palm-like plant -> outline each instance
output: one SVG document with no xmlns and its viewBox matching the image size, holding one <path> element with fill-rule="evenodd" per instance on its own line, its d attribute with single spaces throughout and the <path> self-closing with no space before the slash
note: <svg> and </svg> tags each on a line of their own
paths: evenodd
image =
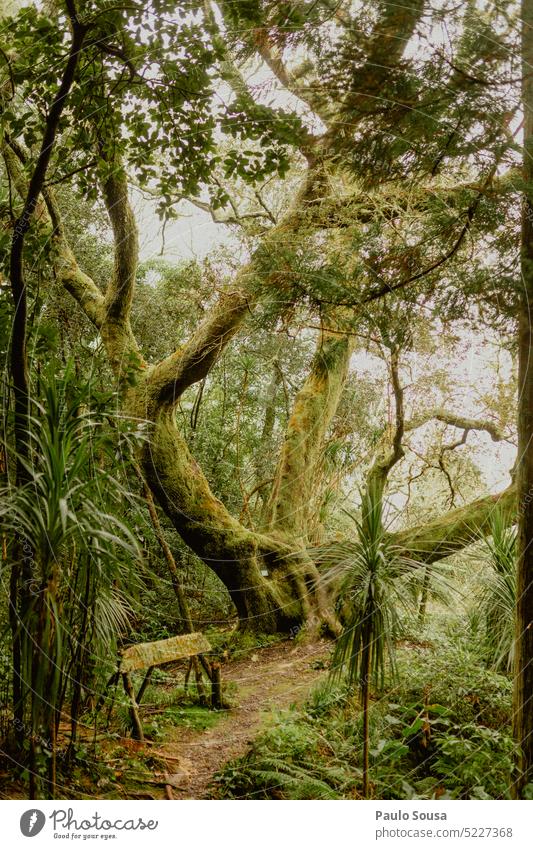
<svg viewBox="0 0 533 849">
<path fill-rule="evenodd" d="M 45 389 L 42 403 L 33 402 L 27 437 L 27 484 L 16 488 L 7 487 L 0 494 L 0 527 L 6 539 L 19 542 L 10 548 L 18 554 L 18 562 L 12 563 L 17 592 L 11 603 L 15 608 L 16 632 L 14 636 L 19 658 L 21 704 L 15 706 L 19 717 L 22 711 L 30 728 L 30 793 L 34 796 L 39 740 L 50 741 L 50 782 L 52 793 L 55 782 L 55 740 L 63 701 L 69 693 L 73 707 L 78 708 L 81 676 L 90 654 L 100 650 L 109 656 L 112 641 L 120 630 L 127 629 L 132 608 L 123 591 L 138 584 L 138 547 L 130 529 L 114 514 L 114 508 L 123 507 L 127 493 L 118 480 L 106 471 L 105 455 L 111 444 L 102 415 L 83 411 L 88 389 L 76 389 L 69 374 L 63 380 L 52 379 Z"/>
<path fill-rule="evenodd" d="M 344 629 L 336 644 L 330 676 L 331 684 L 346 674 L 348 683 L 358 685 L 363 714 L 363 794 L 368 797 L 369 787 L 369 706 L 371 685 L 383 687 L 388 660 L 392 674 L 396 676 L 395 643 L 401 609 L 412 609 L 417 593 L 416 568 L 420 565 L 406 557 L 390 543 L 383 522 L 383 510 L 381 493 L 371 488 L 363 497 L 361 519 L 352 516 L 357 536 L 353 543 L 334 544 L 322 549 L 321 559 L 331 567 L 325 580 L 339 581 L 339 604 L 347 611 Z"/>
<path fill-rule="evenodd" d="M 483 540 L 483 559 L 490 567 L 488 580 L 484 587 L 481 600 L 481 610 L 485 625 L 485 652 L 488 663 L 496 670 L 512 670 L 514 660 L 514 632 L 516 597 L 517 553 L 517 534 L 516 527 L 509 526 L 508 517 L 500 511 L 495 511 L 491 521 L 490 536 Z"/>
</svg>

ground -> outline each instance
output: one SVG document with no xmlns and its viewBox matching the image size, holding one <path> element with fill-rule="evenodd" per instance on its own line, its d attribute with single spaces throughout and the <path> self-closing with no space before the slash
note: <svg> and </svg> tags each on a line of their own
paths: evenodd
<svg viewBox="0 0 533 849">
<path fill-rule="evenodd" d="M 246 753 L 250 743 L 267 724 L 275 710 L 304 702 L 311 690 L 325 674 L 325 668 L 332 644 L 327 641 L 300 643 L 290 639 L 265 647 L 248 650 L 242 659 L 228 660 L 222 667 L 223 684 L 233 707 L 217 713 L 206 708 L 172 706 L 152 708 L 143 702 L 141 709 L 147 740 L 142 744 L 112 728 L 95 730 L 94 726 L 80 722 L 76 762 L 69 775 L 68 783 L 64 783 L 60 755 L 58 759 L 60 773 L 56 791 L 56 798 L 185 799 L 209 798 L 214 775 L 230 760 Z M 20 776 L 13 775 L 11 760 L 4 758 L 0 761 L 0 781 L 5 782 L 0 793 L 1 798 L 27 798 L 27 788 Z M 150 726 L 164 711 L 173 712 L 176 722 L 164 723 L 160 739 L 149 740 Z M 173 692 L 178 684 L 183 685 L 184 665 L 179 663 L 170 673 L 170 680 L 165 686 L 157 685 L 159 691 Z M 61 724 L 58 740 L 60 751 L 67 751 L 70 723 L 66 721 Z"/>
<path fill-rule="evenodd" d="M 213 777 L 225 763 L 245 753 L 251 741 L 268 721 L 268 714 L 275 710 L 304 702 L 312 688 L 324 674 L 324 663 L 332 645 L 324 640 L 310 644 L 283 643 L 257 650 L 243 660 L 234 662 L 223 667 L 224 682 L 236 691 L 236 706 L 227 712 L 214 727 L 202 731 L 173 728 L 164 744 L 156 746 L 159 753 L 167 757 L 168 772 L 173 778 L 172 795 L 178 799 L 197 799 L 208 798 Z"/>
</svg>

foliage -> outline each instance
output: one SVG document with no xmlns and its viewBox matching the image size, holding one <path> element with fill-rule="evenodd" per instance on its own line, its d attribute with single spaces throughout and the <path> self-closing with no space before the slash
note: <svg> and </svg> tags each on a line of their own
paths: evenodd
<svg viewBox="0 0 533 849">
<path fill-rule="evenodd" d="M 513 345 L 523 191 L 515 108 L 521 71 L 516 3 L 404 1 L 222 0 L 216 4 L 161 0 L 116 5 L 106 0 L 19 4 L 3 15 L 0 51 L 0 356 L 5 444 L 0 458 L 2 558 L 12 586 L 1 595 L 0 624 L 12 634 L 1 647 L 2 699 L 31 730 L 29 772 L 48 773 L 53 793 L 56 734 L 67 711 L 72 725 L 71 765 L 82 712 L 102 726 L 106 720 L 94 710 L 114 660 L 117 641 L 168 637 L 186 627 L 168 571 L 130 464 L 132 451 L 166 516 L 161 521 L 196 628 L 221 628 L 214 640 L 217 658 L 236 659 L 275 639 L 240 634 L 235 628 L 236 600 L 241 622 L 264 629 L 334 626 L 330 600 L 345 627 L 335 649 L 330 688 L 269 732 L 226 780 L 227 794 L 306 798 L 350 797 L 367 793 L 370 759 L 376 795 L 505 796 L 510 761 L 508 679 L 502 673 L 512 661 L 512 612 L 516 597 L 514 533 L 494 525 L 482 581 L 482 613 L 458 624 L 443 606 L 443 583 L 433 562 L 423 571 L 390 542 L 397 530 L 439 521 L 460 548 L 472 540 L 443 513 L 494 489 L 485 442 L 502 470 L 513 435 L 515 396 Z M 163 237 L 162 257 L 140 261 L 136 211 L 151 252 L 155 212 L 166 224 L 193 209 L 227 228 L 226 245 L 202 260 L 171 262 Z M 9 356 L 13 318 L 22 316 L 26 299 L 29 313 L 14 337 L 34 395 L 28 432 L 27 486 L 12 485 L 16 456 Z M 50 157 L 29 217 L 19 220 L 61 86 L 73 37 L 83 36 L 55 138 L 46 142 Z M 10 247 L 23 224 L 23 298 L 9 298 Z M 308 512 L 296 535 L 280 517 L 281 500 L 291 509 L 294 496 Z M 426 644 L 420 644 L 411 613 L 421 587 L 420 611 L 427 612 Z M 107 721 L 127 727 L 127 706 L 106 700 Z M 324 355 L 328 336 L 348 353 L 340 365 Z M 182 705 L 164 704 L 166 720 L 179 721 Z M 471 368 L 474 344 L 482 349 L 482 368 Z M 152 735 L 162 735 L 162 715 L 153 715 Z M 321 585 L 317 566 L 334 567 Z M 355 708 L 353 688 L 360 690 L 362 717 Z M 456 584 L 466 580 L 458 568 L 449 570 Z M 15 678 L 6 680 L 10 652 Z"/>
<path fill-rule="evenodd" d="M 394 670 L 394 649 L 401 609 L 409 609 L 409 601 L 413 601 L 413 571 L 418 565 L 404 557 L 390 544 L 383 522 L 383 503 L 380 490 L 372 486 L 363 494 L 360 519 L 352 516 L 356 533 L 356 542 L 320 549 L 320 559 L 330 566 L 329 581 L 341 580 L 338 592 L 339 607 L 345 609 L 346 621 L 343 632 L 336 644 L 332 664 L 332 675 L 335 681 L 346 671 L 348 684 L 357 683 L 361 689 L 370 674 L 375 686 L 383 686 L 387 659 Z"/>
<path fill-rule="evenodd" d="M 28 717 L 29 738 L 44 740 L 43 753 L 55 757 L 55 737 L 65 699 L 72 700 L 72 721 L 75 728 L 81 699 L 94 697 L 112 660 L 118 639 L 127 632 L 135 600 L 135 588 L 140 586 L 137 542 L 123 518 L 118 517 L 126 502 L 134 506 L 132 495 L 105 467 L 105 457 L 116 453 L 116 440 L 99 408 L 88 408 L 92 397 L 90 386 L 77 386 L 69 369 L 63 377 L 49 376 L 43 387 L 42 402 L 35 399 L 27 438 L 28 456 L 24 461 L 29 481 L 22 487 L 5 486 L 0 497 L 0 522 L 4 537 L 12 540 L 8 553 L 10 570 L 20 574 L 18 616 L 13 637 L 21 647 L 21 702 L 14 708 Z"/>
<path fill-rule="evenodd" d="M 484 620 L 484 632 L 487 662 L 496 669 L 509 671 L 513 668 L 514 656 L 517 565 L 517 533 L 515 528 L 509 527 L 506 517 L 496 510 L 492 520 L 490 537 L 484 540 L 486 562 L 489 569 L 482 592 L 480 614 Z"/>
<path fill-rule="evenodd" d="M 370 715 L 370 757 L 373 797 L 386 799 L 474 798 L 508 798 L 514 750 L 509 726 L 511 687 L 508 679 L 496 673 L 487 673 L 479 658 L 470 653 L 464 629 L 461 637 L 438 642 L 426 648 L 399 647 L 399 682 L 373 703 Z M 362 774 L 363 716 L 354 705 L 351 689 L 345 684 L 315 690 L 305 707 L 280 714 L 269 729 L 256 740 L 246 756 L 227 765 L 218 776 L 213 791 L 217 798 L 301 798 L 305 792 L 316 793 L 308 798 L 358 798 L 361 792 Z"/>
</svg>

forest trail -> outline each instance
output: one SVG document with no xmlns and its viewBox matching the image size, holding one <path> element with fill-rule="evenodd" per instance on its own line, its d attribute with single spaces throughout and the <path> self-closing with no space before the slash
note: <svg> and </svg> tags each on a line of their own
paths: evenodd
<svg viewBox="0 0 533 849">
<path fill-rule="evenodd" d="M 223 682 L 227 685 L 233 682 L 236 692 L 230 695 L 238 703 L 222 717 L 213 727 L 203 731 L 176 728 L 171 738 L 157 748 L 164 759 L 168 755 L 168 773 L 173 776 L 172 796 L 176 799 L 197 799 L 208 798 L 212 779 L 225 763 L 245 753 L 256 735 L 261 730 L 270 711 L 303 702 L 312 688 L 325 674 L 320 662 L 326 659 L 331 645 L 326 640 L 302 645 L 286 642 L 255 651 L 244 659 L 223 666 Z"/>
</svg>

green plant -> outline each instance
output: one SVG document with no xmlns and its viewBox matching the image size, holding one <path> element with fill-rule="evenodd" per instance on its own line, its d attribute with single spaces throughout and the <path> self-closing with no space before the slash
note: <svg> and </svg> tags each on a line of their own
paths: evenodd
<svg viewBox="0 0 533 849">
<path fill-rule="evenodd" d="M 363 794 L 367 797 L 369 789 L 369 713 L 370 685 L 383 686 L 387 659 L 394 674 L 395 669 L 395 640 L 399 618 L 399 607 L 405 607 L 412 586 L 413 564 L 389 543 L 383 523 L 383 510 L 382 495 L 377 487 L 370 487 L 362 499 L 362 519 L 353 518 L 356 531 L 356 541 L 352 544 L 333 545 L 322 551 L 322 559 L 330 565 L 330 580 L 342 576 L 339 592 L 339 600 L 348 610 L 345 627 L 337 641 L 332 661 L 331 681 L 336 682 L 346 671 L 348 684 L 358 684 L 363 713 Z"/>
<path fill-rule="evenodd" d="M 113 444 L 104 415 L 98 410 L 89 411 L 90 386 L 77 387 L 69 368 L 63 378 L 50 377 L 42 386 L 42 402 L 33 401 L 27 434 L 27 456 L 22 458 L 28 481 L 17 488 L 5 487 L 0 494 L 0 528 L 11 544 L 9 550 L 13 578 L 13 639 L 16 665 L 20 670 L 20 697 L 14 705 L 14 712 L 28 730 L 31 776 L 42 772 L 47 763 L 51 793 L 55 787 L 56 737 L 65 698 L 70 697 L 72 725 L 71 741 L 74 746 L 82 694 L 94 691 L 94 679 L 102 657 L 110 657 L 118 636 L 129 628 L 134 587 L 139 583 L 137 563 L 140 553 L 135 539 L 125 522 L 117 518 L 118 508 L 132 500 L 118 480 L 106 471 L 105 458 Z"/>
<path fill-rule="evenodd" d="M 424 644 L 402 643 L 396 648 L 397 677 L 381 698 L 374 699 L 368 716 L 369 758 L 374 797 L 383 799 L 504 798 L 508 795 L 512 745 L 510 723 L 512 685 L 508 677 L 487 668 L 471 643 L 464 621 L 458 618 L 446 628 L 438 621 L 439 639 Z M 345 678 L 314 689 L 305 705 L 276 715 L 265 731 L 256 739 L 247 755 L 227 765 L 218 776 L 215 793 L 224 798 L 308 798 L 329 798 L 332 793 L 339 798 L 352 798 L 358 795 L 362 780 L 360 752 L 365 731 L 363 714 L 353 698 L 354 688 Z"/>
<path fill-rule="evenodd" d="M 342 798 L 343 791 L 353 785 L 353 775 L 342 766 L 319 758 L 320 748 L 325 742 L 317 724 L 306 714 L 292 709 L 278 714 L 275 722 L 253 745 L 249 753 L 243 758 L 231 762 L 215 777 L 217 797 L 234 798 L 336 799 Z"/>
<path fill-rule="evenodd" d="M 436 754 L 434 764 L 434 770 L 440 777 L 452 798 L 472 798 L 483 799 L 509 797 L 513 764 L 514 745 L 509 729 L 500 730 L 488 728 L 472 723 L 467 724 L 453 725 L 444 732 L 438 733 L 435 737 Z"/>
<path fill-rule="evenodd" d="M 220 712 L 213 711 L 208 708 L 197 705 L 185 705 L 180 707 L 176 706 L 172 706 L 165 709 L 161 715 L 161 724 L 180 726 L 203 732 L 217 724 L 221 716 Z"/>
<path fill-rule="evenodd" d="M 491 520 L 490 535 L 483 543 L 489 568 L 487 580 L 482 592 L 481 607 L 485 625 L 485 648 L 487 661 L 494 669 L 510 671 L 513 667 L 514 654 L 517 565 L 517 532 L 515 527 L 510 527 L 505 515 L 496 509 Z"/>
</svg>

